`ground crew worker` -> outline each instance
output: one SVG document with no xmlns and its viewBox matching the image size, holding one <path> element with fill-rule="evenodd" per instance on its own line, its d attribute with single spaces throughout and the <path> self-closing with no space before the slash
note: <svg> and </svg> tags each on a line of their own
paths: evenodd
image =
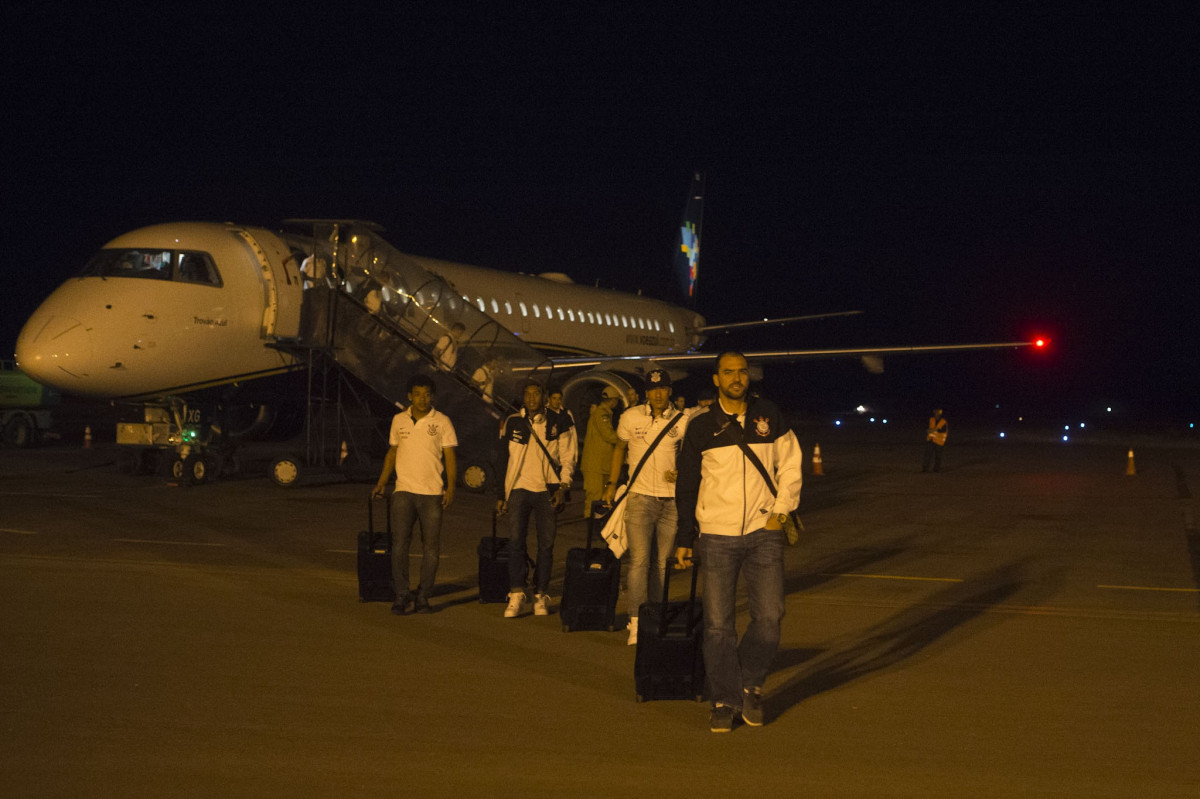
<svg viewBox="0 0 1200 799">
<path fill-rule="evenodd" d="M 943 449 L 946 442 L 948 430 L 948 423 L 943 414 L 943 409 L 935 409 L 929 420 L 926 438 L 926 444 L 922 467 L 922 472 L 929 472 L 931 467 L 934 472 L 940 471 L 941 466 Z"/>
</svg>

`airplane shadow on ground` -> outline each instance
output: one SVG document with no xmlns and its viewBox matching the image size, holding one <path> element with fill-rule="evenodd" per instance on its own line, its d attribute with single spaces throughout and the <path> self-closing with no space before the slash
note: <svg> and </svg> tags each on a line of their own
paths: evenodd
<svg viewBox="0 0 1200 799">
<path fill-rule="evenodd" d="M 776 662 L 776 672 L 807 663 L 811 663 L 770 693 L 770 704 L 777 709 L 776 715 L 782 716 L 808 698 L 839 687 L 872 673 L 885 670 L 928 650 L 936 644 L 946 645 L 948 636 L 1014 596 L 1027 585 L 1024 565 L 1013 563 L 944 590 L 845 642 L 823 650 L 803 649 L 781 650 Z"/>
</svg>

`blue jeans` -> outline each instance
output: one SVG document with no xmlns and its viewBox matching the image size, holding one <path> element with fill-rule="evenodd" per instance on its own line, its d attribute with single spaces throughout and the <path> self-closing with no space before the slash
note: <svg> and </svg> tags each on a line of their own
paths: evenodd
<svg viewBox="0 0 1200 799">
<path fill-rule="evenodd" d="M 743 536 L 701 535 L 698 544 L 703 580 L 703 601 L 704 623 L 703 652 L 711 703 L 741 709 L 743 690 L 762 687 L 779 645 L 781 624 L 784 613 L 784 532 L 762 529 Z M 750 622 L 739 645 L 736 626 L 736 596 L 739 570 L 744 575 L 749 602 Z"/>
<path fill-rule="evenodd" d="M 393 495 L 391 509 L 392 528 L 393 532 L 392 563 L 393 577 L 398 598 L 409 594 L 409 554 L 415 520 L 419 519 L 423 546 L 418 595 L 427 600 L 433 588 L 439 563 L 440 551 L 440 529 L 442 517 L 442 496 L 417 494 L 397 490 Z"/>
<path fill-rule="evenodd" d="M 510 516 L 509 579 L 510 591 L 524 591 L 527 567 L 526 562 L 526 538 L 529 521 L 532 515 L 537 530 L 538 550 L 535 575 L 535 592 L 547 594 L 550 581 L 553 562 L 553 551 L 556 535 L 556 514 L 551 501 L 550 491 L 533 492 L 522 489 L 512 489 L 508 501 L 508 512 Z"/>
<path fill-rule="evenodd" d="M 674 541 L 677 523 L 677 514 L 674 497 L 661 498 L 629 492 L 626 498 L 625 520 L 628 549 L 630 556 L 627 589 L 627 608 L 630 616 L 637 617 L 640 605 L 649 598 L 656 602 L 660 600 L 667 559 L 674 553 Z M 653 572 L 649 570 L 652 549 L 656 544 L 657 548 Z"/>
</svg>

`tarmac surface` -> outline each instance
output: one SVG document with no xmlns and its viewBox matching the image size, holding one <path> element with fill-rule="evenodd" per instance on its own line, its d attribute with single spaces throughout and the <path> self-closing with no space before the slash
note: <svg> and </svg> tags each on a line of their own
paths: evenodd
<svg viewBox="0 0 1200 799">
<path fill-rule="evenodd" d="M 688 701 L 635 702 L 632 648 L 622 632 L 562 632 L 558 617 L 502 619 L 503 606 L 477 602 L 476 544 L 489 531 L 490 498 L 461 492 L 446 517 L 435 613 L 397 618 L 386 604 L 357 602 L 354 549 L 371 486 L 330 476 L 285 490 L 256 475 L 193 488 L 117 473 L 115 445 L 0 451 L 0 797 L 475 796 L 1047 796 L 1194 797 L 1200 794 L 1200 552 L 1193 505 L 1200 455 L 1194 443 L 1143 441 L 1128 476 L 1126 443 L 952 437 L 941 474 L 919 473 L 920 444 L 847 431 L 821 441 L 824 476 L 807 475 L 800 510 L 807 529 L 801 545 L 787 552 L 787 609 L 781 650 L 766 688 L 767 725 L 715 736 L 707 730 L 707 705 Z M 578 501 L 565 514 L 556 549 L 556 600 L 566 551 L 584 541 Z"/>
</svg>

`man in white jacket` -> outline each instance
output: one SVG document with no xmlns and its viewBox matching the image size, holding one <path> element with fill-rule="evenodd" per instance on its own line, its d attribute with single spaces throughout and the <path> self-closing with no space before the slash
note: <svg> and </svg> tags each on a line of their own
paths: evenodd
<svg viewBox="0 0 1200 799">
<path fill-rule="evenodd" d="M 677 461 L 676 501 L 678 514 L 676 556 L 682 569 L 691 563 L 694 541 L 704 573 L 703 608 L 704 616 L 703 651 L 711 701 L 710 729 L 714 732 L 730 732 L 738 715 L 750 727 L 764 724 L 762 686 L 779 645 L 784 605 L 784 520 L 798 505 L 802 480 L 800 446 L 775 404 L 750 395 L 748 360 L 739 352 L 726 352 L 718 356 L 714 378 L 719 397 L 712 407 L 691 419 Z M 739 571 L 747 590 L 751 620 L 739 644 L 736 627 L 736 595 Z M 754 453 L 771 479 L 771 486 L 746 454 L 743 444 Z"/>
</svg>

